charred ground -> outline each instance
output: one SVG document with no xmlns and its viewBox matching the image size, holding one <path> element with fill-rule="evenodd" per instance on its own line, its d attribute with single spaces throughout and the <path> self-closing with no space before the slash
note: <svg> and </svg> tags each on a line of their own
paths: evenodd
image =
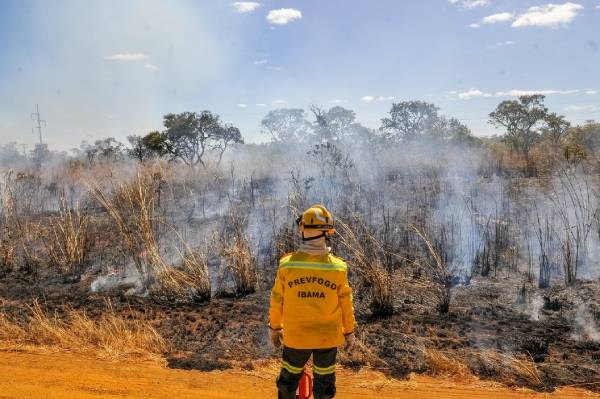
<svg viewBox="0 0 600 399">
<path fill-rule="evenodd" d="M 520 298 L 521 288 L 515 279 L 500 278 L 482 281 L 475 279 L 467 286 L 457 289 L 450 312 L 442 315 L 427 304 L 430 298 L 399 294 L 395 314 L 384 317 L 375 317 L 369 314 L 358 314 L 360 346 L 355 353 L 341 352 L 341 363 L 350 368 L 372 367 L 397 378 L 405 378 L 410 372 L 450 375 L 469 373 L 515 386 L 524 386 L 540 390 L 551 390 L 558 386 L 575 385 L 595 390 L 600 373 L 600 345 L 572 322 L 578 306 L 570 299 L 575 291 L 594 308 L 600 306 L 600 284 L 589 282 L 570 288 L 557 288 L 543 292 L 544 304 L 535 318 Z M 265 361 L 278 359 L 278 354 L 269 346 L 266 328 L 268 305 L 268 292 L 260 292 L 240 298 L 217 297 L 206 303 L 194 304 L 165 305 L 150 300 L 121 295 L 111 296 L 112 310 L 124 318 L 149 321 L 167 341 L 168 349 L 165 354 L 169 367 L 207 371 L 217 369 L 238 368 L 251 369 Z M 55 312 L 60 317 L 72 309 L 84 311 L 93 319 L 107 311 L 106 295 L 89 294 L 89 278 L 74 283 L 10 278 L 0 282 L 0 292 L 2 311 L 16 318 L 25 318 L 30 310 L 28 306 L 37 298 L 48 312 Z"/>
<path fill-rule="evenodd" d="M 400 378 L 411 372 L 462 376 L 476 375 L 510 384 L 544 390 L 568 384 L 597 389 L 600 353 L 600 235 L 599 124 L 592 122 L 549 135 L 541 118 L 537 130 L 518 133 L 537 140 L 522 153 L 517 141 L 475 138 L 429 106 L 428 122 L 406 137 L 401 131 L 337 130 L 338 136 L 327 135 L 327 113 L 311 125 L 305 141 L 281 141 L 258 145 L 239 145 L 228 152 L 209 155 L 195 166 L 157 152 L 138 159 L 107 142 L 86 153 L 7 170 L 1 184 L 0 233 L 0 341 L 21 349 L 23 344 L 57 345 L 69 351 L 86 342 L 77 337 L 77 328 L 86 328 L 95 346 L 106 352 L 104 338 L 93 330 L 101 325 L 116 346 L 134 353 L 145 350 L 164 355 L 171 367 L 207 370 L 234 367 L 248 368 L 278 357 L 268 343 L 267 320 L 269 293 L 280 256 L 298 248 L 299 239 L 294 222 L 299 212 L 314 203 L 323 203 L 335 214 L 337 235 L 331 242 L 333 252 L 347 260 L 359 327 L 357 351 L 339 354 L 342 364 L 357 368 L 370 366 Z M 543 97 L 533 96 L 512 105 L 542 104 Z M 158 135 L 168 141 L 175 133 L 168 128 Z M 408 102 L 393 105 L 410 109 L 424 104 Z M 353 121 L 354 113 L 344 112 Z"/>
</svg>

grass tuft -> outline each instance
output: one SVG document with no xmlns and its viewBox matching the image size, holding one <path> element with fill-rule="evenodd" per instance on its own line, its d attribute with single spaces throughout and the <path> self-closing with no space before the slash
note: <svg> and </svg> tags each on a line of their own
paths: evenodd
<svg viewBox="0 0 600 399">
<path fill-rule="evenodd" d="M 84 312 L 76 310 L 70 310 L 65 318 L 45 312 L 36 300 L 29 308 L 30 314 L 25 322 L 19 322 L 11 319 L 6 315 L 0 313 L 0 346 L 5 350 L 9 349 L 46 348 L 57 350 L 84 353 L 93 353 L 101 358 L 115 359 L 127 357 L 146 358 L 157 358 L 166 350 L 166 344 L 164 340 L 149 322 L 141 320 L 130 320 L 114 312 L 109 303 L 108 311 L 102 314 L 99 319 L 92 319 Z"/>
</svg>

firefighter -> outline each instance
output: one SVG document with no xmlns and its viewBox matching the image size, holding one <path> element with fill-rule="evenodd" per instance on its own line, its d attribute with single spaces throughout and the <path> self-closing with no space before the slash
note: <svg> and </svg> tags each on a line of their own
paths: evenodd
<svg viewBox="0 0 600 399">
<path fill-rule="evenodd" d="M 335 232 L 332 214 L 323 205 L 313 205 L 296 220 L 303 240 L 297 252 L 284 255 L 280 260 L 276 278 L 271 292 L 269 318 L 270 339 L 275 347 L 279 347 L 283 341 L 283 352 L 282 367 L 277 382 L 279 399 L 293 399 L 306 362 L 313 355 L 314 399 L 329 399 L 335 396 L 335 373 L 337 348 L 345 342 L 348 349 L 352 349 L 355 341 L 355 321 L 352 297 L 352 290 L 348 283 L 347 264 L 341 259 L 332 254 L 326 240 Z"/>
</svg>

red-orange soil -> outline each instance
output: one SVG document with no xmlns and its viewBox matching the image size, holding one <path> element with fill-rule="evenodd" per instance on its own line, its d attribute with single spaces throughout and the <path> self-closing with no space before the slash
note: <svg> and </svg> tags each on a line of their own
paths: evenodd
<svg viewBox="0 0 600 399">
<path fill-rule="evenodd" d="M 205 372 L 168 369 L 160 362 L 106 361 L 80 355 L 63 353 L 39 354 L 16 352 L 0 352 L 0 399 L 26 398 L 45 399 L 66 398 L 70 399 L 139 398 L 149 399 L 154 398 L 176 399 L 193 398 L 245 398 L 256 399 L 275 398 L 274 381 L 278 367 L 274 364 L 251 371 L 234 370 Z M 561 389 L 551 394 L 504 388 L 497 384 L 475 380 L 463 380 L 441 379 L 422 376 L 413 376 L 407 381 L 392 380 L 377 372 L 341 370 L 338 374 L 338 399 L 363 398 L 383 399 L 390 398 L 425 399 L 461 399 L 554 398 L 562 399 L 600 396 L 571 387 Z"/>
</svg>

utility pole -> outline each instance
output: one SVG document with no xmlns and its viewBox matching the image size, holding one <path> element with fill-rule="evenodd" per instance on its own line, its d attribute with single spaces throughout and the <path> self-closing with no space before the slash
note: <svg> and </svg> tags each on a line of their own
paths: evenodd
<svg viewBox="0 0 600 399">
<path fill-rule="evenodd" d="M 43 144 L 42 135 L 42 127 L 46 127 L 46 121 L 40 119 L 39 106 L 39 104 L 36 104 L 36 112 L 31 114 L 31 119 L 37 123 L 36 129 L 38 130 L 40 146 L 41 145 Z"/>
</svg>

